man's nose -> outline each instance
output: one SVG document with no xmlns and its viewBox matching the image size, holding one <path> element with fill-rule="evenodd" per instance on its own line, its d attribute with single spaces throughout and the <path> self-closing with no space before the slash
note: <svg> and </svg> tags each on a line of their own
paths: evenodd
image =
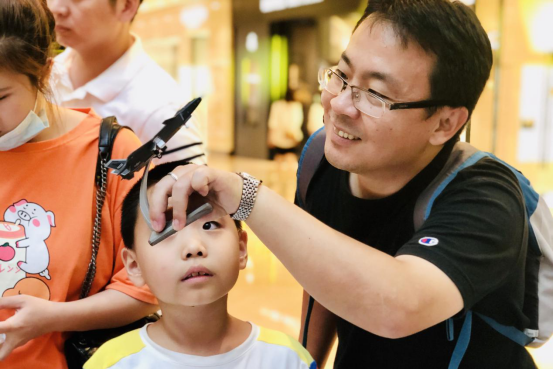
<svg viewBox="0 0 554 369">
<path fill-rule="evenodd" d="M 68 1 L 66 0 L 47 0 L 47 4 L 51 12 L 56 16 L 61 16 L 63 17 L 68 15 L 69 14 L 69 10 Z"/>
<path fill-rule="evenodd" d="M 336 96 L 331 99 L 330 104 L 333 111 L 338 115 L 345 115 L 353 119 L 357 118 L 360 113 L 354 105 L 353 98 L 353 90 L 348 86 Z"/>
</svg>

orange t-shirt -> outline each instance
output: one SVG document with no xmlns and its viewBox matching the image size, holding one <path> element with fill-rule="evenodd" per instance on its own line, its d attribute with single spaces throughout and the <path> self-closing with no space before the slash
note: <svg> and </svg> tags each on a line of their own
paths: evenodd
<svg viewBox="0 0 554 369">
<path fill-rule="evenodd" d="M 81 109 L 89 115 L 76 127 L 61 137 L 43 142 L 28 143 L 17 148 L 0 154 L 3 177 L 0 195 L 0 213 L 3 217 L 0 222 L 0 296 L 27 294 L 59 302 L 77 300 L 79 295 L 91 256 L 93 220 L 95 213 L 95 199 L 96 189 L 94 180 L 98 149 L 100 118 L 90 109 Z M 89 296 L 105 288 L 117 290 L 147 303 L 157 303 L 148 289 L 135 287 L 128 279 L 119 253 L 124 246 L 120 233 L 121 208 L 124 197 L 139 177 L 127 181 L 109 173 L 107 195 L 102 214 L 101 241 L 98 254 L 96 275 Z M 0 368 L 21 369 L 38 369 L 67 368 L 62 345 L 68 334 L 53 332 L 37 338 L 14 350 L 8 358 L 0 363 Z M 111 158 L 125 158 L 141 144 L 138 139 L 130 130 L 121 130 L 116 139 Z M 6 320 L 13 312 L 0 310 L 0 320 Z"/>
</svg>

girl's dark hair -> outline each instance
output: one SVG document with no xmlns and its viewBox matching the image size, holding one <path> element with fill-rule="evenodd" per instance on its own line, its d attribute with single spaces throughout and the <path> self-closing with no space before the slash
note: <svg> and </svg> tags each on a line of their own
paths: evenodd
<svg viewBox="0 0 554 369">
<path fill-rule="evenodd" d="M 0 0 L 0 69 L 13 73 L 27 75 L 33 87 L 45 95 L 49 95 L 48 79 L 50 65 L 49 60 L 54 46 L 55 38 L 55 23 L 53 15 L 48 8 L 45 0 Z"/>
<path fill-rule="evenodd" d="M 140 204 L 140 194 L 141 178 L 131 189 L 124 200 L 121 211 L 121 232 L 125 248 L 133 249 L 135 241 L 134 234 L 137 218 L 141 216 L 139 208 Z M 177 167 L 179 166 L 191 164 L 185 160 L 181 160 L 160 164 L 149 171 L 147 187 L 149 188 L 157 183 L 169 173 Z M 239 232 L 242 230 L 242 222 L 234 220 L 234 222 L 236 227 Z"/>
<path fill-rule="evenodd" d="M 370 16 L 373 22 L 385 22 L 390 24 L 404 46 L 413 41 L 429 54 L 437 56 L 430 78 L 431 99 L 450 101 L 453 107 L 467 107 L 470 117 L 489 77 L 493 59 L 491 46 L 487 35 L 474 12 L 460 1 L 440 0 L 370 0 L 365 11 L 356 28 Z M 428 116 L 433 115 L 437 108 L 428 108 Z M 457 140 L 462 129 L 451 140 Z"/>
</svg>

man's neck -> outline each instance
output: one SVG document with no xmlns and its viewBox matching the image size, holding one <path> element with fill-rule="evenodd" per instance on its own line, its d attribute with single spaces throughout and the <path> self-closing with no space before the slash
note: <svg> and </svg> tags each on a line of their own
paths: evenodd
<svg viewBox="0 0 554 369">
<path fill-rule="evenodd" d="M 350 173 L 349 182 L 350 188 L 353 195 L 359 198 L 366 199 L 375 199 L 384 198 L 394 194 L 399 191 L 428 165 L 429 165 L 441 150 L 443 146 L 434 146 L 425 151 L 417 160 L 409 165 L 404 165 L 400 167 L 385 168 L 384 170 L 379 170 L 361 174 Z"/>
<path fill-rule="evenodd" d="M 251 331 L 250 324 L 239 320 L 229 315 L 227 309 L 227 296 L 211 304 L 193 307 L 169 306 L 159 302 L 162 309 L 162 319 L 149 327 L 148 332 L 150 338 L 159 345 L 172 351 L 199 356 L 210 356 L 229 352 L 244 342 L 248 337 Z"/>
<path fill-rule="evenodd" d="M 128 31 L 124 32 L 112 42 L 108 42 L 100 46 L 84 50 L 74 50 L 74 54 L 69 69 L 69 76 L 74 89 L 81 87 L 101 74 L 118 60 L 121 56 L 127 52 L 134 42 L 134 37 Z"/>
</svg>

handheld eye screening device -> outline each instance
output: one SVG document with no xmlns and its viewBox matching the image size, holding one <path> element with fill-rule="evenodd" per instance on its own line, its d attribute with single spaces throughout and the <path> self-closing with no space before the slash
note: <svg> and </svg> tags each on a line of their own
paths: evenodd
<svg viewBox="0 0 554 369">
<path fill-rule="evenodd" d="M 152 231 L 149 241 L 149 245 L 153 246 L 169 237 L 177 232 L 173 228 L 171 221 L 167 221 L 163 230 L 159 233 L 153 230 L 150 220 L 149 213 L 149 205 L 147 195 L 147 185 L 148 173 L 151 160 L 155 157 L 160 159 L 166 147 L 167 141 L 172 138 L 175 134 L 190 118 L 193 112 L 201 102 L 201 98 L 196 98 L 191 101 L 184 107 L 176 113 L 174 117 L 163 122 L 164 126 L 153 138 L 133 152 L 125 159 L 112 159 L 106 165 L 107 168 L 112 169 L 112 173 L 120 176 L 125 179 L 129 179 L 133 178 L 135 172 L 145 167 L 140 189 L 140 207 L 141 213 L 148 226 Z M 212 212 L 213 208 L 211 204 L 207 203 L 190 212 L 187 212 L 186 226 Z"/>
</svg>

